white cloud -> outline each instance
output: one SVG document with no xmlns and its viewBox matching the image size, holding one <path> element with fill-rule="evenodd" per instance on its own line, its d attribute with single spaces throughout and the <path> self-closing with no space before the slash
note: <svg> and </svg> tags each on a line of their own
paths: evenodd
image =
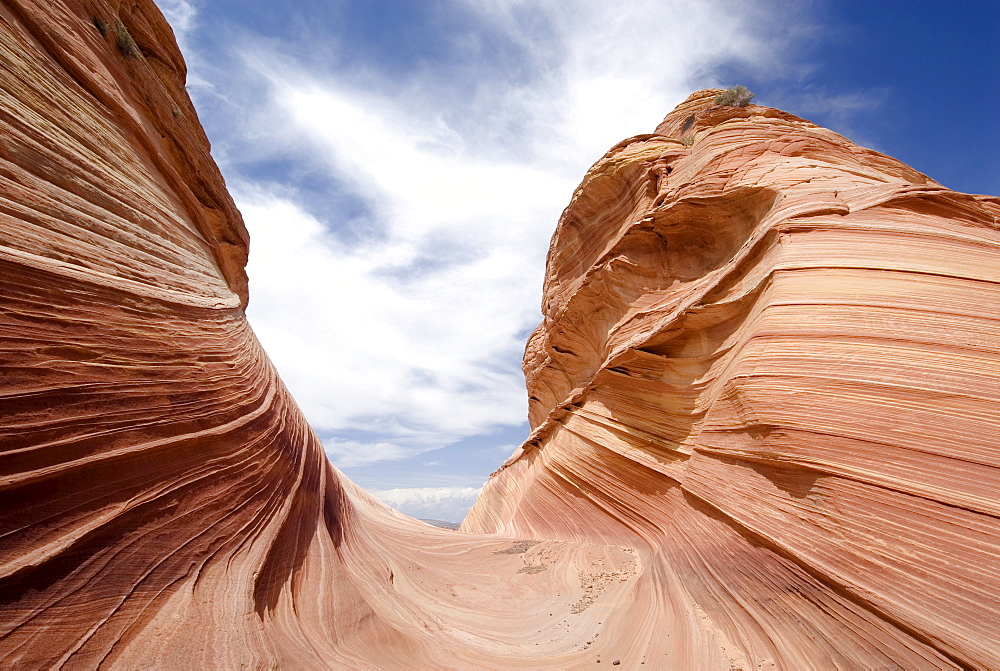
<svg viewBox="0 0 1000 671">
<path fill-rule="evenodd" d="M 772 74 L 788 67 L 781 57 L 787 50 L 789 36 L 796 32 L 796 9 L 792 4 L 721 0 L 680 1 L 648 0 L 609 3 L 598 0 L 573 3 L 571 11 L 562 0 L 463 0 L 463 4 L 512 33 L 521 32 L 523 43 L 540 70 L 548 72 L 524 98 L 535 101 L 529 111 L 546 119 L 547 127 L 536 141 L 542 152 L 572 157 L 570 168 L 578 179 L 589 163 L 602 155 L 611 145 L 628 136 L 652 131 L 665 114 L 694 89 L 722 84 L 713 73 L 716 66 L 733 60 Z M 541 30 L 522 32 L 526 26 L 545 26 Z M 540 15 L 544 20 L 526 20 L 525 14 Z"/>
<path fill-rule="evenodd" d="M 193 4 L 187 0 L 159 0 L 157 4 L 166 19 L 174 31 L 180 45 L 184 49 L 186 36 L 195 26 L 195 18 L 197 14 L 197 10 Z"/>
<path fill-rule="evenodd" d="M 399 445 L 389 442 L 382 441 L 376 442 L 368 442 L 352 440 L 341 440 L 333 438 L 323 441 L 324 448 L 328 456 L 339 468 L 361 466 L 382 461 L 392 461 L 402 459 L 407 456 L 407 451 Z"/>
<path fill-rule="evenodd" d="M 454 522 L 461 522 L 468 513 L 482 488 L 462 487 L 429 487 L 427 488 L 402 488 L 374 491 L 370 492 L 390 506 L 406 514 L 419 519 L 430 519 Z"/>
<path fill-rule="evenodd" d="M 791 25 L 792 4 L 747 2 L 579 1 L 570 12 L 561 1 L 463 1 L 456 3 L 513 50 L 523 64 L 514 76 L 481 40 L 462 33 L 452 38 L 469 60 L 458 70 L 415 69 L 404 76 L 379 71 L 378 62 L 323 68 L 288 55 L 309 51 L 249 38 L 229 69 L 199 72 L 220 105 L 228 105 L 229 138 L 215 145 L 251 233 L 251 323 L 309 420 L 326 436 L 364 431 L 371 441 L 327 440 L 327 450 L 341 467 L 403 458 L 524 421 L 526 403 L 520 366 L 525 334 L 536 325 L 547 244 L 560 213 L 588 165 L 619 139 L 652 130 L 665 113 L 693 89 L 718 83 L 709 76 L 715 65 L 735 57 L 756 68 L 777 68 L 784 43 L 776 34 Z M 264 159 L 295 163 L 312 176 L 311 192 L 251 177 L 244 168 Z M 184 22 L 183 0 L 166 5 Z M 359 206 L 346 215 L 345 199 Z"/>
<path fill-rule="evenodd" d="M 259 338 L 278 363 L 282 376 L 309 419 L 320 431 L 359 430 L 380 432 L 397 440 L 399 449 L 412 453 L 438 448 L 493 426 L 521 423 L 524 415 L 523 382 L 513 366 L 524 344 L 516 337 L 537 302 L 536 287 L 518 286 L 504 275 L 515 268 L 526 274 L 533 271 L 513 253 L 499 248 L 453 260 L 453 265 L 399 280 L 390 273 L 410 264 L 419 251 L 399 238 L 349 247 L 327 233 L 322 223 L 286 198 L 270 193 L 237 191 L 237 200 L 247 222 L 255 250 L 264 250 L 265 262 L 252 252 L 249 272 L 253 283 L 250 316 Z M 349 454 L 340 449 L 338 465 L 349 466 Z M 371 461 L 369 450 L 361 461 Z"/>
</svg>

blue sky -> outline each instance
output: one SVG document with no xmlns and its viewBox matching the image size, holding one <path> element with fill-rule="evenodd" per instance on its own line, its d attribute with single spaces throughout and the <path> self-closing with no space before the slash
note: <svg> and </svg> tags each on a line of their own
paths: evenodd
<svg viewBox="0 0 1000 671">
<path fill-rule="evenodd" d="M 668 111 L 695 89 L 744 83 L 757 94 L 756 102 L 788 110 L 903 160 L 955 190 L 997 194 L 1000 174 L 995 156 L 1000 2 L 984 0 L 826 2 L 647 0 L 544 0 L 306 1 L 161 0 L 189 64 L 189 88 L 217 159 L 251 232 L 251 324 L 336 464 L 354 480 L 411 515 L 458 521 L 487 477 L 527 435 L 526 402 L 519 362 L 526 337 L 537 323 L 545 254 L 559 214 L 588 166 L 621 138 L 651 131 Z"/>
</svg>

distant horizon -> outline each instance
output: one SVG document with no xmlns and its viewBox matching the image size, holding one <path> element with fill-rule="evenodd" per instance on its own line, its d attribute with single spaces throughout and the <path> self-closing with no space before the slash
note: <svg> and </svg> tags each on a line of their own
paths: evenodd
<svg viewBox="0 0 1000 671">
<path fill-rule="evenodd" d="M 744 84 L 757 95 L 753 102 L 786 110 L 902 161 L 957 192 L 998 194 L 1000 171 L 992 154 L 1000 143 L 994 112 L 1000 4 L 983 0 L 951 3 L 871 2 L 621 2 L 580 1 L 570 13 L 560 3 L 451 0 L 438 3 L 364 2 L 237 3 L 230 0 L 166 0 L 159 4 L 175 31 L 189 68 L 189 89 L 219 165 L 251 233 L 249 320 L 335 465 L 354 481 L 405 513 L 424 519 L 460 522 L 488 476 L 527 437 L 526 398 L 519 364 L 525 340 L 541 318 L 538 307 L 548 242 L 563 208 L 588 167 L 619 140 L 653 130 L 662 117 L 694 90 Z"/>
</svg>

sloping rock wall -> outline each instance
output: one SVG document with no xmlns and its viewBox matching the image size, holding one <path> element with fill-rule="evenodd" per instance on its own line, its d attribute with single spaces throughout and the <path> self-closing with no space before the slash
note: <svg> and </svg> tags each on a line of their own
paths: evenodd
<svg viewBox="0 0 1000 671">
<path fill-rule="evenodd" d="M 636 573 L 635 552 L 612 545 L 473 535 L 436 529 L 391 511 L 357 488 L 334 469 L 245 322 L 247 234 L 215 164 L 184 87 L 184 66 L 168 25 L 151 2 L 3 0 L 0 4 L 0 402 L 0 668 L 501 668 L 516 659 L 522 667 L 576 667 L 608 646 L 584 646 L 601 628 L 590 606 L 617 601 Z M 580 583 L 580 574 L 600 575 L 597 566 L 622 578 L 600 589 Z"/>
<path fill-rule="evenodd" d="M 645 614 L 632 625 L 650 637 L 663 628 L 652 613 L 669 613 L 675 628 L 713 638 L 744 669 L 774 660 L 789 668 L 992 667 L 1000 663 L 998 557 L 1000 394 L 1000 200 L 954 193 L 908 167 L 794 116 L 770 108 L 713 106 L 714 91 L 700 91 L 670 114 L 654 133 L 624 140 L 589 170 L 560 221 L 549 251 L 541 324 L 528 342 L 524 362 L 533 434 L 491 479 L 464 526 L 466 530 L 592 541 L 615 539 L 637 547 L 647 563 Z M 695 643 L 680 635 L 677 654 Z"/>
</svg>

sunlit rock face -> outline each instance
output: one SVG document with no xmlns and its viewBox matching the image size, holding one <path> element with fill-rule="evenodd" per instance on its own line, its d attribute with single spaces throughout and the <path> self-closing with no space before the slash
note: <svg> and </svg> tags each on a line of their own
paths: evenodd
<svg viewBox="0 0 1000 671">
<path fill-rule="evenodd" d="M 550 253 L 543 322 L 525 355 L 534 434 L 489 483 L 461 533 L 435 529 L 383 507 L 334 470 L 245 322 L 247 236 L 184 89 L 184 65 L 166 21 L 147 0 L 2 0 L 0 9 L 0 416 L 0 668 L 583 668 L 880 668 L 999 667 L 997 475 L 1000 280 L 996 200 L 953 193 L 895 161 L 775 109 L 713 106 L 711 92 L 696 93 L 651 134 L 619 144 L 589 172 L 560 223 Z"/>
<path fill-rule="evenodd" d="M 636 548 L 643 567 L 633 593 L 613 625 L 633 651 L 659 649 L 675 667 L 911 668 L 1000 667 L 1000 522 L 1000 448 L 1000 200 L 956 193 L 893 159 L 854 145 L 839 135 L 776 109 L 712 105 L 717 91 L 700 91 L 670 114 L 654 133 L 623 141 L 591 167 L 560 220 L 550 248 L 540 325 L 528 343 L 524 361 L 533 435 L 491 479 L 463 527 L 468 530 L 621 544 Z"/>
<path fill-rule="evenodd" d="M 633 554 L 612 546 L 486 538 L 435 529 L 392 512 L 343 479 L 333 468 L 243 318 L 247 235 L 184 89 L 184 66 L 169 27 L 151 2 L 10 1 L 0 3 L 0 456 L 0 668 L 470 668 L 502 665 L 505 659 L 578 660 L 577 642 L 593 634 L 595 619 L 559 624 L 585 595 L 578 573 L 592 566 L 633 567 Z"/>
</svg>

